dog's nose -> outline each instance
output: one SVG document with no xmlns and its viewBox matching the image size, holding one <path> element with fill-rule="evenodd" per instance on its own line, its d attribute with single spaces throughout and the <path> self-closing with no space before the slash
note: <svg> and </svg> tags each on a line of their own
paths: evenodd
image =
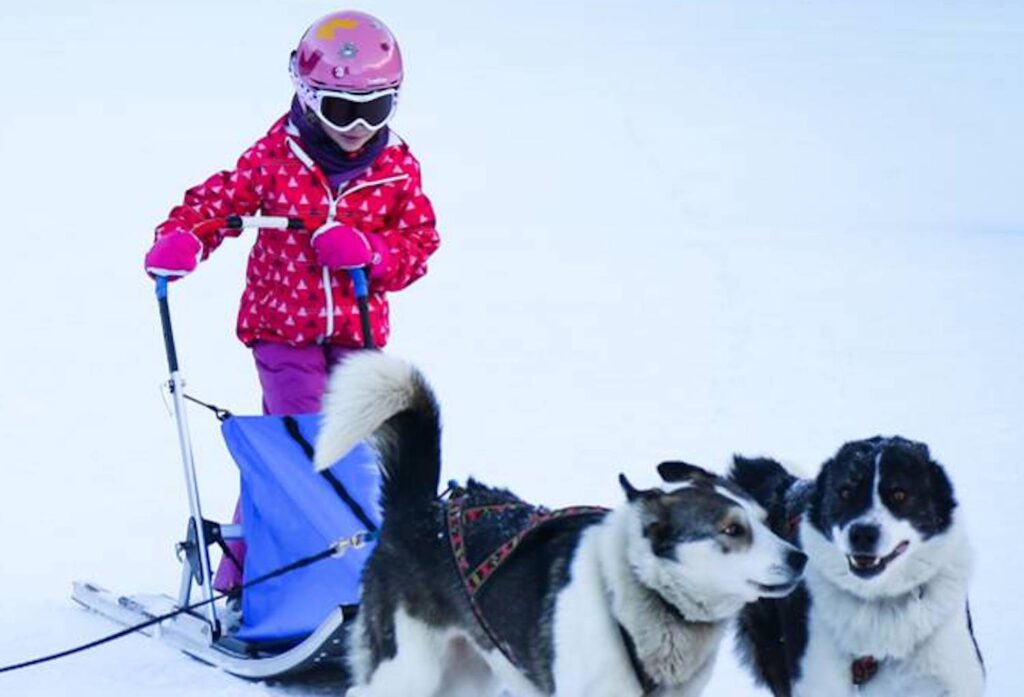
<svg viewBox="0 0 1024 697">
<path fill-rule="evenodd" d="M 863 553 L 873 553 L 875 550 L 880 537 L 880 530 L 877 525 L 865 524 L 854 524 L 849 531 L 849 540 L 852 551 Z"/>
<path fill-rule="evenodd" d="M 807 560 L 807 555 L 798 550 L 794 550 L 787 553 L 786 559 L 788 566 L 798 574 L 802 573 L 805 567 Z"/>
</svg>

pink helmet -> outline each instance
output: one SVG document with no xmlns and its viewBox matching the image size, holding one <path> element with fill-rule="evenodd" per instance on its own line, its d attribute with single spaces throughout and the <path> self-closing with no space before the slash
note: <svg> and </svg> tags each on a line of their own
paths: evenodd
<svg viewBox="0 0 1024 697">
<path fill-rule="evenodd" d="M 310 92 L 319 89 L 334 90 L 346 92 L 367 92 L 399 87 L 403 77 L 401 53 L 393 34 L 381 21 L 366 13 L 355 11 L 342 11 L 330 14 L 314 22 L 302 37 L 296 50 L 292 55 L 291 70 L 300 98 L 307 107 L 312 107 Z"/>
</svg>

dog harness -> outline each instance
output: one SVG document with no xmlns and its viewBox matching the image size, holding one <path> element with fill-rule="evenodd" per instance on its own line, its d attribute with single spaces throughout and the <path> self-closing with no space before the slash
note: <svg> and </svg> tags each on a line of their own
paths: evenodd
<svg viewBox="0 0 1024 697">
<path fill-rule="evenodd" d="M 458 488 L 453 490 L 446 504 L 446 520 L 452 551 L 466 590 L 472 601 L 482 587 L 511 556 L 527 537 L 553 522 L 579 516 L 599 518 L 605 516 L 609 509 L 590 506 L 577 506 L 554 510 L 529 504 L 508 492 L 485 488 L 470 482 L 467 488 Z"/>
<path fill-rule="evenodd" d="M 576 506 L 554 510 L 528 504 L 509 492 L 485 487 L 471 481 L 464 487 L 454 488 L 445 505 L 444 513 L 449 541 L 455 563 L 474 614 L 486 634 L 512 664 L 521 668 L 523 664 L 511 645 L 494 630 L 483 612 L 478 596 L 483 587 L 523 544 L 530 537 L 559 523 L 587 524 L 589 518 L 595 522 L 609 513 L 607 508 L 588 506 Z"/>
</svg>

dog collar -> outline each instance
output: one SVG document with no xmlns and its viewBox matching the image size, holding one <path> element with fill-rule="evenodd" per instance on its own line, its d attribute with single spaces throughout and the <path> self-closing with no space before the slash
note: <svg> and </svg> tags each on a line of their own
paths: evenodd
<svg viewBox="0 0 1024 697">
<path fill-rule="evenodd" d="M 853 660 L 851 664 L 851 678 L 854 685 L 860 686 L 870 681 L 877 673 L 879 666 L 878 661 L 872 656 L 863 656 Z"/>
</svg>

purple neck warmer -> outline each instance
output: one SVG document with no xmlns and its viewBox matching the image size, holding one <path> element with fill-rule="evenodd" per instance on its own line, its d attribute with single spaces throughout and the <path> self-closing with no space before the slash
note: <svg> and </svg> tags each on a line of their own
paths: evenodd
<svg viewBox="0 0 1024 697">
<path fill-rule="evenodd" d="M 331 186 L 335 191 L 342 185 L 359 174 L 372 164 L 387 143 L 389 130 L 387 126 L 382 128 L 358 151 L 351 153 L 346 152 L 333 141 L 329 137 L 318 123 L 308 118 L 297 98 L 293 98 L 289 116 L 290 121 L 299 131 L 301 143 L 304 149 L 327 176 Z"/>
</svg>

